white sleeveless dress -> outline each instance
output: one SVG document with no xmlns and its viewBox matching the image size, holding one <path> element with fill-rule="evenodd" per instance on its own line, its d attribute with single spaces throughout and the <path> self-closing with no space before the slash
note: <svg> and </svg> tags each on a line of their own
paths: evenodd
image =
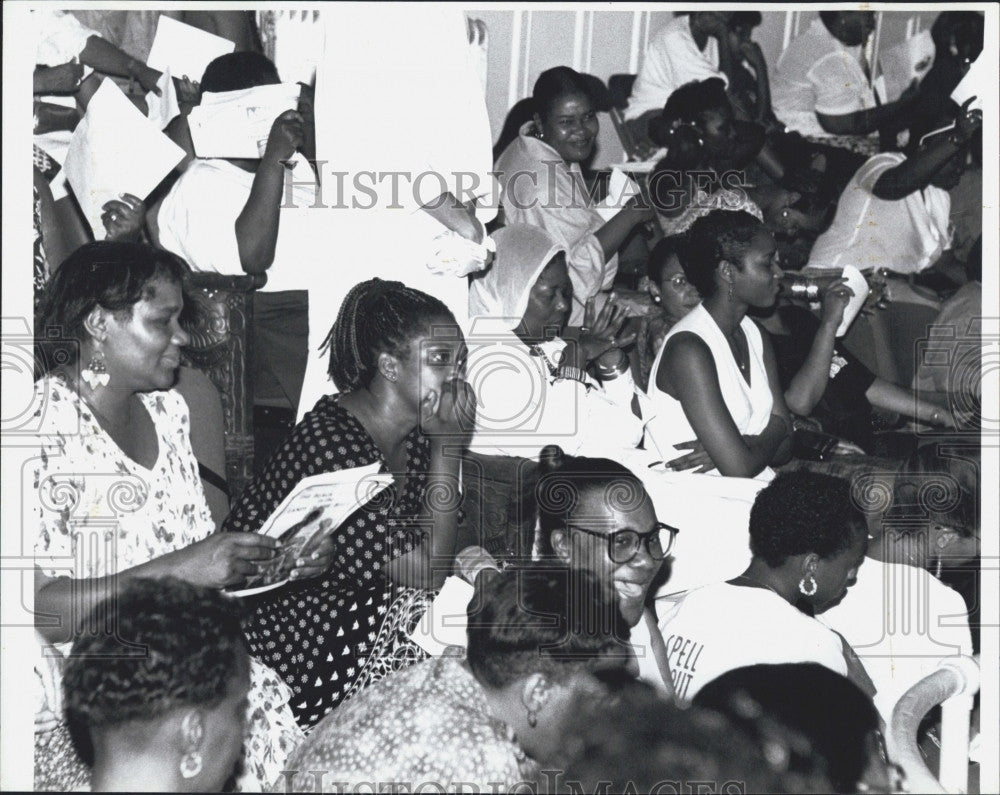
<svg viewBox="0 0 1000 795">
<path fill-rule="evenodd" d="M 649 492 L 659 519 L 680 528 L 671 557 L 671 573 L 659 596 L 729 579 L 743 572 L 750 560 L 748 525 L 750 509 L 757 494 L 775 475 L 769 467 L 753 478 L 724 477 L 716 470 L 702 474 L 672 471 L 660 465 L 647 464 L 644 468 L 633 466 Z M 745 381 L 723 334 L 709 313 L 700 304 L 673 327 L 666 337 L 655 359 L 647 392 L 652 415 L 646 426 L 645 443 L 646 455 L 665 462 L 679 457 L 686 452 L 673 446 L 697 438 L 679 401 L 657 388 L 655 378 L 667 341 L 676 334 L 686 331 L 696 334 L 708 345 L 715 362 L 723 399 L 740 433 L 751 435 L 761 433 L 769 423 L 773 402 L 764 362 L 761 331 L 749 317 L 740 323 L 748 342 L 750 385 Z"/>
</svg>

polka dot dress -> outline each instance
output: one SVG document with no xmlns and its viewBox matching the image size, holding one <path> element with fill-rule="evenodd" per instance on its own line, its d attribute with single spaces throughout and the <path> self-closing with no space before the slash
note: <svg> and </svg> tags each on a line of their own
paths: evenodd
<svg viewBox="0 0 1000 795">
<path fill-rule="evenodd" d="M 423 536 L 414 521 L 421 511 L 430 456 L 429 442 L 415 431 L 406 439 L 407 477 L 402 489 L 390 485 L 336 529 L 333 538 L 337 553 L 325 576 L 288 585 L 247 599 L 249 643 L 253 654 L 273 667 L 295 691 L 292 706 L 302 727 L 312 726 L 341 701 L 390 672 L 427 657 L 407 636 L 426 610 L 433 593 L 395 586 L 383 574 L 387 562 L 416 548 Z M 326 396 L 309 412 L 251 485 L 244 491 L 224 524 L 224 530 L 255 532 L 303 477 L 382 462 L 381 472 L 388 471 L 379 449 L 359 421 L 338 403 L 337 396 Z"/>
</svg>

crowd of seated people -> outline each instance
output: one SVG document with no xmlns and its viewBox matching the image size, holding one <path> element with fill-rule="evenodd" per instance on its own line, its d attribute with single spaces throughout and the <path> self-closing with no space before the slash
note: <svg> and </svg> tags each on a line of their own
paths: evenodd
<svg viewBox="0 0 1000 795">
<path fill-rule="evenodd" d="M 599 133 L 599 80 L 561 64 L 541 72 L 486 181 L 491 152 L 485 94 L 467 47 L 479 40 L 459 8 L 400 13 L 386 58 L 363 69 L 366 30 L 396 11 L 322 9 L 325 46 L 295 106 L 270 119 L 256 158 L 198 156 L 191 116 L 207 94 L 233 97 L 283 84 L 247 12 L 39 12 L 35 74 L 34 265 L 38 452 L 23 492 L 35 565 L 34 787 L 128 791 L 581 790 L 683 790 L 711 780 L 718 792 L 904 792 L 885 740 L 899 699 L 944 660 L 978 653 L 982 391 L 982 110 L 949 97 L 982 49 L 982 14 L 942 11 L 934 25 L 935 66 L 899 97 L 878 96 L 870 60 L 874 12 L 825 11 L 770 64 L 753 38 L 761 12 L 680 13 L 651 38 L 624 117 L 645 154 L 659 153 L 628 198 L 600 206 L 591 167 Z M 104 76 L 116 78 L 140 113 L 164 76 L 145 63 L 160 14 L 231 40 L 235 50 L 211 60 L 202 75 L 173 75 L 179 114 L 162 132 L 184 150 L 177 167 L 146 196 L 118 191 L 92 230 L 58 163 Z M 233 404 L 187 356 L 201 318 L 190 288 L 196 273 L 267 276 L 253 293 L 245 361 L 259 406 L 280 407 L 284 423 L 240 493 L 227 493 L 220 418 Z M 440 175 L 360 191 L 358 173 Z M 927 327 L 904 339 L 890 318 L 919 306 Z M 492 503 L 485 472 L 499 472 L 503 502 L 526 507 L 516 518 Z M 637 283 L 617 264 L 638 242 L 645 256 Z M 344 105 L 363 96 L 376 107 L 367 130 Z M 923 354 L 906 369 L 891 360 Z"/>
</svg>

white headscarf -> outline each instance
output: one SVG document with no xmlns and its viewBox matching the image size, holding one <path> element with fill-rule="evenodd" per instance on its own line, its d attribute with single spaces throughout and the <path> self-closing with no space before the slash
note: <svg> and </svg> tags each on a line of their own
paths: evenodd
<svg viewBox="0 0 1000 795">
<path fill-rule="evenodd" d="M 498 230 L 493 236 L 497 249 L 493 264 L 488 270 L 473 277 L 470 284 L 469 297 L 470 318 L 489 318 L 510 331 L 519 324 L 527 308 L 531 290 L 545 267 L 555 255 L 567 249 L 543 228 L 522 224 L 514 224 Z"/>
</svg>

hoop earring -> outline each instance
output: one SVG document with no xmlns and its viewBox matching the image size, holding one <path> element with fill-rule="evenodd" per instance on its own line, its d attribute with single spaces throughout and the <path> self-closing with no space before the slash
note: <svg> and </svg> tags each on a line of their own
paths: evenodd
<svg viewBox="0 0 1000 795">
<path fill-rule="evenodd" d="M 534 709 L 529 709 L 527 715 L 527 721 L 529 726 L 533 728 L 537 726 L 537 714 Z"/>
<path fill-rule="evenodd" d="M 183 778 L 188 779 L 196 777 L 202 771 L 203 762 L 201 754 L 196 751 L 191 751 L 183 756 L 180 763 L 180 772 Z"/>
<path fill-rule="evenodd" d="M 91 390 L 95 390 L 99 386 L 108 386 L 111 377 L 107 371 L 104 359 L 104 355 L 98 351 L 95 351 L 88 365 L 80 373 L 81 379 L 89 386 Z"/>
<path fill-rule="evenodd" d="M 811 572 L 807 575 L 810 588 L 807 591 L 807 581 L 805 576 L 800 581 L 798 586 L 801 593 L 806 596 L 812 596 L 818 591 L 818 584 Z"/>
</svg>

